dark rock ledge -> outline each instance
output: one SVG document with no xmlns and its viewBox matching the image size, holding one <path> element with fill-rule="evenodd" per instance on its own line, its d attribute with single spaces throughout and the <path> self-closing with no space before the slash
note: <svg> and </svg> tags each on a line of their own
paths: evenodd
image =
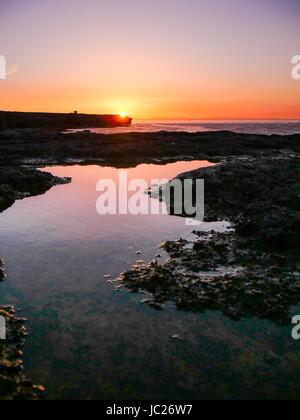
<svg viewBox="0 0 300 420">
<path fill-rule="evenodd" d="M 71 182 L 70 178 L 62 178 L 56 177 L 48 173 L 40 171 L 34 168 L 24 167 L 25 166 L 18 167 L 0 166 L 0 213 L 13 205 L 15 201 L 21 199 L 35 195 L 39 195 L 44 193 L 54 186 L 60 184 L 65 184 Z"/>
<path fill-rule="evenodd" d="M 182 240 L 164 243 L 163 248 L 169 255 L 169 260 L 161 265 L 156 260 L 147 265 L 136 266 L 131 270 L 121 275 L 119 282 L 134 292 L 142 290 L 151 293 L 153 298 L 145 302 L 158 309 L 162 309 L 166 301 L 173 301 L 179 309 L 203 312 L 208 309 L 221 310 L 224 315 L 236 320 L 246 317 L 255 317 L 264 318 L 281 324 L 290 323 L 290 308 L 300 302 L 300 158 L 295 156 L 282 158 L 265 158 L 241 160 L 234 160 L 229 163 L 180 175 L 179 179 L 205 179 L 206 221 L 229 220 L 236 230 L 232 232 L 203 234 L 195 231 L 196 239 L 192 244 Z"/>
</svg>

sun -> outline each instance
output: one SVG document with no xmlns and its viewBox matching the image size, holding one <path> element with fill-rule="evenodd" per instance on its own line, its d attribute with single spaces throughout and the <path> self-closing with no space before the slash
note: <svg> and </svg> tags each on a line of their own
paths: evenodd
<svg viewBox="0 0 300 420">
<path fill-rule="evenodd" d="M 120 112 L 120 114 L 119 114 L 121 118 L 126 118 L 128 114 L 126 113 L 128 112 Z"/>
</svg>

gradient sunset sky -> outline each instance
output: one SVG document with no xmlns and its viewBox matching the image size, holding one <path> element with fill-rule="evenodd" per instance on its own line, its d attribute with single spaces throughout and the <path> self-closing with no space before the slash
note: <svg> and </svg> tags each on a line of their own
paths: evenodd
<svg viewBox="0 0 300 420">
<path fill-rule="evenodd" d="M 11 110 L 69 112 L 117 113 L 125 111 L 135 118 L 254 119 L 300 119 L 300 82 L 291 78 L 292 56 L 300 53 L 300 0 L 139 0 L 0 0 L 0 54 L 6 57 L 8 65 L 8 79 L 0 82 L 0 109 Z"/>
</svg>

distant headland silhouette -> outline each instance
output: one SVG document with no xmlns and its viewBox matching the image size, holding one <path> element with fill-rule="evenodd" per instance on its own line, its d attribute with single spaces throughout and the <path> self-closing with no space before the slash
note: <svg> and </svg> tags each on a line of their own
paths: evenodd
<svg viewBox="0 0 300 420">
<path fill-rule="evenodd" d="M 0 128 L 5 129 L 32 128 L 56 128 L 63 129 L 96 127 L 94 128 L 109 127 L 130 126 L 132 122 L 132 118 L 126 116 L 115 114 L 116 115 L 86 114 L 82 114 L 75 111 L 72 113 L 53 113 L 31 112 L 16 112 L 0 111 Z"/>
</svg>

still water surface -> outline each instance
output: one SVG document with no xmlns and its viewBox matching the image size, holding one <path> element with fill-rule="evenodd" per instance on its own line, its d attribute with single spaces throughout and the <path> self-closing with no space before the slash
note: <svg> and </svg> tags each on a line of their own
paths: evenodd
<svg viewBox="0 0 300 420">
<path fill-rule="evenodd" d="M 164 312 L 158 312 L 139 303 L 144 296 L 132 294 L 125 290 L 117 292 L 104 276 L 109 274 L 113 278 L 139 260 L 150 261 L 157 253 L 159 244 L 167 239 L 192 238 L 191 229 L 182 218 L 166 216 L 99 216 L 96 212 L 96 182 L 102 178 L 118 179 L 118 169 L 94 166 L 45 168 L 57 176 L 70 176 L 74 179 L 70 185 L 57 186 L 44 195 L 20 201 L 0 215 L 0 255 L 5 258 L 8 279 L 1 287 L 1 301 L 21 308 L 20 315 L 28 318 L 29 337 L 25 349 L 27 371 L 34 382 L 46 385 L 48 398 L 94 399 L 167 399 L 290 397 L 299 397 L 300 361 L 300 345 L 290 339 L 290 327 L 281 328 L 269 322 L 252 319 L 234 323 L 217 312 L 198 314 L 179 312 L 170 304 Z M 143 165 L 128 170 L 129 179 L 136 178 L 172 178 L 182 172 L 209 165 L 209 162 L 179 162 L 163 166 Z M 183 340 L 171 339 L 177 333 Z M 204 225 L 203 230 L 212 227 Z M 141 249 L 142 255 L 135 255 Z"/>
</svg>

